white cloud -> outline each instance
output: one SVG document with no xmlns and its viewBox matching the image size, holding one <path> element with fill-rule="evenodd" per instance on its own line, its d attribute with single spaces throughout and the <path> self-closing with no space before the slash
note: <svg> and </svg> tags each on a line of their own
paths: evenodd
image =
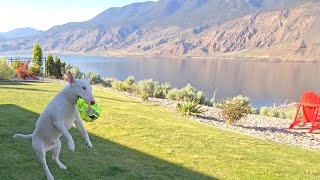
<svg viewBox="0 0 320 180">
<path fill-rule="evenodd" d="M 67 8 L 54 9 L 50 8 L 35 9 L 27 8 L 29 9 L 21 8 L 0 8 L 0 32 L 5 32 L 16 28 L 27 27 L 31 27 L 40 30 L 46 30 L 50 28 L 55 25 L 59 25 L 64 24 L 68 22 L 79 22 L 88 20 L 92 18 L 104 10 L 105 9 L 83 8 L 77 8 L 73 9 Z"/>
</svg>

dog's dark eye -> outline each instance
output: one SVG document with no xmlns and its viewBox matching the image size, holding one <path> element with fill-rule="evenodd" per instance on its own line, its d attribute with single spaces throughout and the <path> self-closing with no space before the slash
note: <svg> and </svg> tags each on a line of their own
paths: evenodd
<svg viewBox="0 0 320 180">
<path fill-rule="evenodd" d="M 85 89 L 87 88 L 83 87 L 82 86 L 83 90 L 87 90 Z"/>
</svg>

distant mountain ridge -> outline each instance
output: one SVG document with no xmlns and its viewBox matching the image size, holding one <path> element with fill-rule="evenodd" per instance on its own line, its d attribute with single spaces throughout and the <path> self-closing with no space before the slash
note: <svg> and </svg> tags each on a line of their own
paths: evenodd
<svg viewBox="0 0 320 180">
<path fill-rule="evenodd" d="M 0 39 L 14 39 L 18 38 L 33 37 L 42 32 L 43 31 L 38 30 L 28 27 L 24 28 L 19 28 L 6 32 L 0 32 Z"/>
<path fill-rule="evenodd" d="M 88 21 L 55 26 L 37 36 L 0 42 L 0 52 L 8 52 L 27 51 L 31 49 L 35 43 L 40 43 L 41 47 L 46 51 L 82 53 L 106 55 L 139 55 L 162 56 L 203 56 L 207 57 L 219 55 L 246 57 L 273 57 L 283 59 L 316 59 L 320 56 L 317 51 L 320 47 L 311 36 L 320 36 L 320 32 L 317 31 L 320 8 L 319 7 L 320 2 L 312 0 L 206 0 L 161 0 L 157 2 L 134 3 L 120 8 L 110 8 Z"/>
</svg>

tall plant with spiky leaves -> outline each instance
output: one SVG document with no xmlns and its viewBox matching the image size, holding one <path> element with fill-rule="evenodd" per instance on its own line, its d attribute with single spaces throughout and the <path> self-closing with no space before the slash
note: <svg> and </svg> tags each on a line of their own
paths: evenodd
<svg viewBox="0 0 320 180">
<path fill-rule="evenodd" d="M 189 100 L 182 102 L 180 102 L 178 103 L 176 109 L 177 107 L 177 111 L 184 115 L 197 116 L 204 112 L 204 110 L 200 108 L 202 107 L 200 106 L 198 100 L 197 102 L 193 101 L 187 101 Z"/>
</svg>

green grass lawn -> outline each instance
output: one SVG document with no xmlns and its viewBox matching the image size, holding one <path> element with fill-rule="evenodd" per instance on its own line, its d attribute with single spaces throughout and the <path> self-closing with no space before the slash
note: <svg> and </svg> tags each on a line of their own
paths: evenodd
<svg viewBox="0 0 320 180">
<path fill-rule="evenodd" d="M 101 105 L 103 113 L 98 120 L 92 123 L 84 123 L 93 144 L 93 149 L 87 148 L 79 132 L 74 128 L 70 130 L 75 142 L 76 148 L 74 152 L 69 151 L 64 137 L 61 138 L 62 142 L 61 162 L 67 166 L 68 170 L 60 170 L 56 164 L 51 160 L 51 153 L 47 153 L 47 162 L 52 174 L 55 178 L 68 180 L 75 179 L 89 179 L 93 180 L 106 179 L 231 179 L 320 179 L 320 153 L 291 147 L 284 145 L 261 140 L 246 136 L 222 130 L 184 118 L 160 106 L 134 100 L 108 91 L 94 90 L 96 101 Z M 0 82 L 0 176 L 0 180 L 13 179 L 46 179 L 45 175 L 40 162 L 34 154 L 30 140 L 13 139 L 12 135 L 16 133 L 29 134 L 33 131 L 37 118 L 50 100 L 64 85 L 44 83 L 8 83 Z"/>
</svg>

